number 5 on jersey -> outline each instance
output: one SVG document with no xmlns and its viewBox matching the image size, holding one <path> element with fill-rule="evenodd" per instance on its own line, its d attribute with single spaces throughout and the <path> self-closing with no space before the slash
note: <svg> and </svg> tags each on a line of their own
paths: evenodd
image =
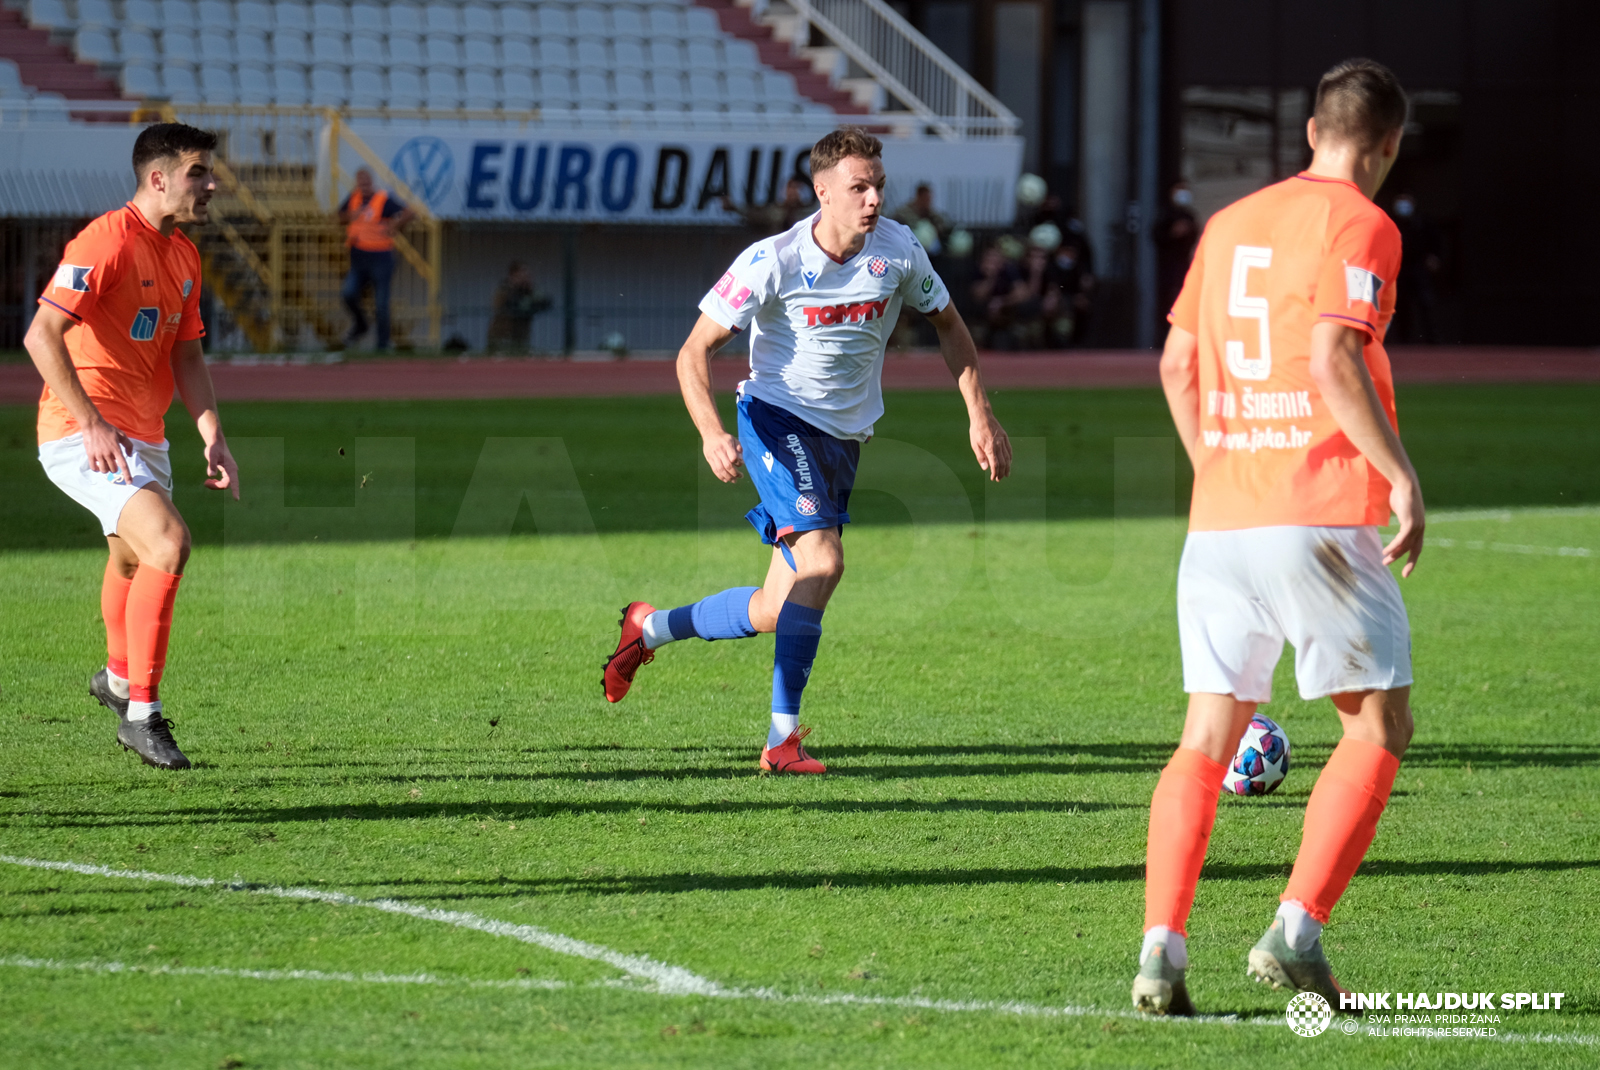
<svg viewBox="0 0 1600 1070">
<path fill-rule="evenodd" d="M 1247 293 L 1250 268 L 1270 269 L 1273 254 L 1271 248 L 1239 245 L 1234 247 L 1228 306 L 1229 315 L 1235 318 L 1257 320 L 1259 327 L 1259 346 L 1257 358 L 1247 358 L 1245 343 L 1239 340 L 1225 340 L 1225 358 L 1228 369 L 1237 379 L 1264 380 L 1269 379 L 1272 364 L 1268 312 L 1268 299 L 1263 296 L 1251 296 Z"/>
</svg>

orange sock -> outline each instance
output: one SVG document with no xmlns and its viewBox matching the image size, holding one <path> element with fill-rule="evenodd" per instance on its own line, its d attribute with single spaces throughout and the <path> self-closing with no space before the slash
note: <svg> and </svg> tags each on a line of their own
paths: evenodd
<svg viewBox="0 0 1600 1070">
<path fill-rule="evenodd" d="M 1152 798 L 1147 853 L 1145 930 L 1160 925 L 1186 936 L 1186 925 L 1215 819 L 1219 792 L 1226 774 L 1226 766 L 1195 750 L 1179 747 L 1163 771 Z"/>
<path fill-rule="evenodd" d="M 1298 901 L 1313 918 L 1324 924 L 1365 856 L 1392 788 L 1399 766 L 1399 759 L 1375 744 L 1346 737 L 1338 744 L 1315 786 L 1307 804 L 1301 847 L 1282 901 Z"/>
<path fill-rule="evenodd" d="M 130 684 L 130 700 L 136 702 L 155 702 L 158 698 L 158 688 L 164 668 L 172 619 L 174 602 L 181 576 L 168 573 L 140 564 L 131 583 L 126 603 L 127 652 Z"/>
<path fill-rule="evenodd" d="M 109 557 L 102 585 L 102 614 L 106 630 L 107 650 L 107 668 L 113 674 L 125 680 L 128 676 L 128 658 L 126 624 L 126 605 L 132 580 L 121 575 Z"/>
</svg>

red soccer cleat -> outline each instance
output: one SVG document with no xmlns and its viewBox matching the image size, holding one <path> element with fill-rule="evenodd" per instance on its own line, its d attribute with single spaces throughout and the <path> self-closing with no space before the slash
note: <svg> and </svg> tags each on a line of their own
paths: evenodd
<svg viewBox="0 0 1600 1070">
<path fill-rule="evenodd" d="M 786 740 L 777 747 L 764 748 L 760 757 L 760 765 L 763 770 L 770 772 L 805 774 L 818 774 L 826 772 L 825 765 L 809 755 L 801 743 L 811 730 L 808 726 L 800 726 L 788 736 Z"/>
<path fill-rule="evenodd" d="M 631 603 L 622 610 L 620 641 L 615 651 L 604 664 L 603 687 L 606 699 L 613 703 L 620 701 L 627 693 L 639 667 L 654 660 L 655 652 L 646 647 L 642 638 L 642 630 L 645 619 L 656 610 L 648 603 L 640 601 Z"/>
</svg>

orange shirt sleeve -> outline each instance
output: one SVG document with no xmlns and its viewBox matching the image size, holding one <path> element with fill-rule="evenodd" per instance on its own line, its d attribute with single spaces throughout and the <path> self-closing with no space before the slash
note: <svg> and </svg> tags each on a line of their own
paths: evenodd
<svg viewBox="0 0 1600 1070">
<path fill-rule="evenodd" d="M 1199 334 L 1199 317 L 1206 235 L 1203 233 L 1194 253 L 1180 293 L 1167 318 L 1170 323 L 1192 334 Z"/>
<path fill-rule="evenodd" d="M 76 322 L 82 322 L 94 309 L 99 294 L 113 291 L 122 273 L 121 247 L 108 242 L 98 242 L 82 233 L 67 244 L 62 259 L 50 283 L 39 298 L 41 304 L 54 306 L 67 314 Z"/>
<path fill-rule="evenodd" d="M 1384 326 L 1394 306 L 1394 289 L 1401 258 L 1401 245 L 1398 231 L 1386 215 L 1376 212 L 1348 220 L 1335 235 L 1320 270 L 1313 310 L 1318 319 L 1341 323 L 1366 332 L 1372 342 L 1381 342 Z"/>
</svg>

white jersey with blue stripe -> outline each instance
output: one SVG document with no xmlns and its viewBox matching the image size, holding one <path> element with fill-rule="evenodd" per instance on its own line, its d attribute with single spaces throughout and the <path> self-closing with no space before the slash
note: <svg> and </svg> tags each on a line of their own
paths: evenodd
<svg viewBox="0 0 1600 1070">
<path fill-rule="evenodd" d="M 728 330 L 749 330 L 751 376 L 740 388 L 752 396 L 788 410 L 836 438 L 863 441 L 872 436 L 874 423 L 883 413 L 881 373 L 887 341 L 905 301 L 923 313 L 935 313 L 949 304 L 948 292 L 912 231 L 896 221 L 881 218 L 860 251 L 841 263 L 819 247 L 812 232 L 819 215 L 815 213 L 792 228 L 748 247 L 700 303 L 700 310 Z"/>
</svg>

